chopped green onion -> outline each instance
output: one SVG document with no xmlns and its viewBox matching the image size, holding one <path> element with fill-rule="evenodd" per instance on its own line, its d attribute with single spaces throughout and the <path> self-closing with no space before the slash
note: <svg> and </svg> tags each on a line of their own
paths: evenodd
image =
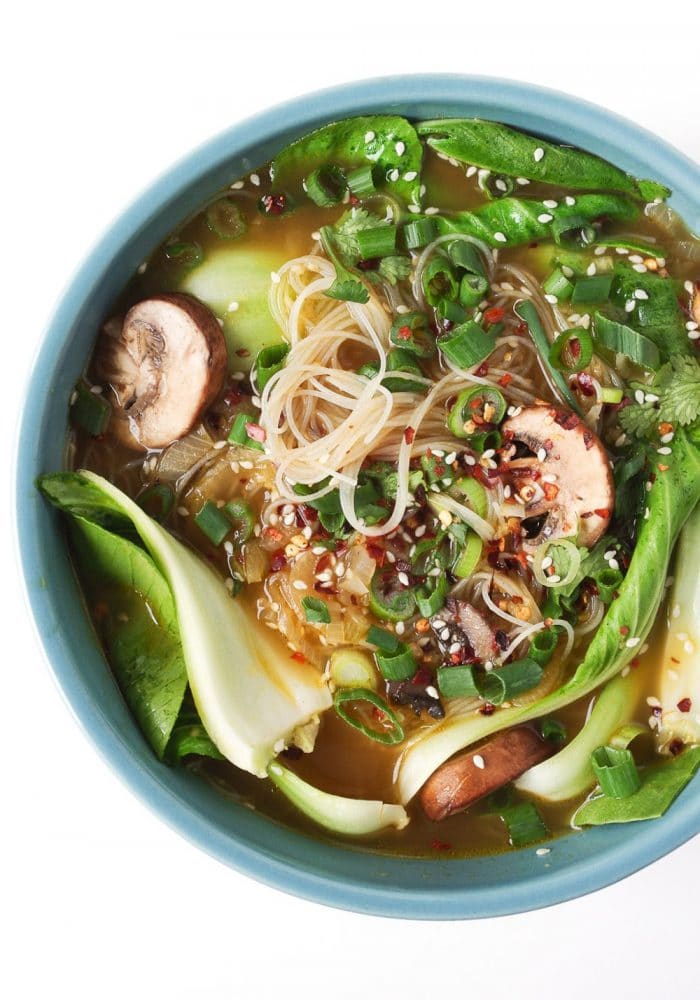
<svg viewBox="0 0 700 1000">
<path fill-rule="evenodd" d="M 254 422 L 250 416 L 239 412 L 235 417 L 227 439 L 229 443 L 242 445 L 249 448 L 263 451 L 263 445 L 259 442 L 249 437 L 246 426 Z"/>
<path fill-rule="evenodd" d="M 419 588 L 416 592 L 416 599 L 419 611 L 422 616 L 426 618 L 430 618 L 440 610 L 444 606 L 449 587 L 447 579 L 445 575 L 441 575 L 437 580 L 432 590 L 426 585 Z"/>
<path fill-rule="evenodd" d="M 366 641 L 376 646 L 384 652 L 391 653 L 395 652 L 399 649 L 400 642 L 395 634 L 379 627 L 372 625 L 369 629 L 366 636 Z"/>
<path fill-rule="evenodd" d="M 552 234 L 556 243 L 560 246 L 567 247 L 586 247 L 596 241 L 596 229 L 585 217 L 576 215 L 554 218 L 551 224 Z"/>
<path fill-rule="evenodd" d="M 205 215 L 208 228 L 222 239 L 236 239 L 242 236 L 246 230 L 246 225 L 238 205 L 233 199 L 226 197 L 216 201 L 207 208 Z"/>
<path fill-rule="evenodd" d="M 611 603 L 615 598 L 623 580 L 623 576 L 620 570 L 616 570 L 611 568 L 604 568 L 595 578 L 595 583 L 600 600 L 605 604 Z"/>
<path fill-rule="evenodd" d="M 332 652 L 329 663 L 329 672 L 330 678 L 337 688 L 374 688 L 377 684 L 377 676 L 372 658 L 366 651 L 356 648 L 338 648 Z"/>
<path fill-rule="evenodd" d="M 597 274 L 592 276 L 581 277 L 576 280 L 571 301 L 573 305 L 603 302 L 608 300 L 612 286 L 613 274 Z"/>
<path fill-rule="evenodd" d="M 254 367 L 256 384 L 259 392 L 263 390 L 268 381 L 279 371 L 284 367 L 285 361 L 290 348 L 287 343 L 282 342 L 263 348 L 257 355 Z"/>
<path fill-rule="evenodd" d="M 415 595 L 412 589 L 392 589 L 392 585 L 396 588 L 397 580 L 396 572 L 375 571 L 370 584 L 369 607 L 371 612 L 378 618 L 389 621 L 403 621 L 411 617 L 415 609 Z"/>
<path fill-rule="evenodd" d="M 108 401 L 100 394 L 92 392 L 90 387 L 86 381 L 81 379 L 75 387 L 73 400 L 70 407 L 71 419 L 91 435 L 95 437 L 102 435 L 106 431 L 111 415 L 111 407 Z"/>
<path fill-rule="evenodd" d="M 377 188 L 376 177 L 376 168 L 371 164 L 367 164 L 354 170 L 347 175 L 347 184 L 351 192 L 357 197 L 365 197 L 374 194 Z"/>
<path fill-rule="evenodd" d="M 163 250 L 167 259 L 187 268 L 192 268 L 197 266 L 203 261 L 204 257 L 201 247 L 197 243 L 180 241 L 168 244 Z"/>
<path fill-rule="evenodd" d="M 551 345 L 548 357 L 550 365 L 556 370 L 571 374 L 584 370 L 591 362 L 593 355 L 593 340 L 588 330 L 575 328 L 563 331 Z M 577 344 L 576 353 L 573 346 Z"/>
<path fill-rule="evenodd" d="M 447 257 L 442 254 L 436 254 L 428 263 L 423 272 L 422 281 L 423 291 L 427 302 L 433 306 L 437 306 L 442 300 L 446 299 L 451 301 L 456 299 L 458 294 L 458 282 L 453 269 Z"/>
<path fill-rule="evenodd" d="M 425 314 L 417 311 L 414 311 L 398 315 L 391 326 L 390 338 L 392 344 L 421 358 L 430 357 L 435 351 L 435 341 L 428 327 L 428 320 Z"/>
<path fill-rule="evenodd" d="M 406 645 L 400 642 L 397 649 L 393 652 L 385 652 L 378 650 L 375 654 L 379 670 L 386 681 L 401 681 L 406 680 L 413 676 L 418 668 L 412 650 Z"/>
<path fill-rule="evenodd" d="M 503 418 L 506 411 L 506 401 L 502 393 L 496 387 L 479 385 L 461 391 L 455 403 L 451 408 L 447 418 L 447 428 L 457 437 L 463 439 L 469 438 L 477 432 L 477 425 L 473 419 L 475 415 L 481 420 L 489 424 L 498 424 Z"/>
<path fill-rule="evenodd" d="M 338 715 L 344 722 L 357 729 L 370 739 L 388 745 L 392 745 L 402 742 L 404 738 L 404 731 L 398 718 L 383 699 L 370 689 L 364 688 L 348 688 L 337 690 L 334 697 L 334 706 Z M 379 731 L 366 724 L 360 719 L 351 715 L 346 707 L 347 703 L 357 703 L 367 702 L 381 713 L 391 724 L 391 730 Z"/>
<path fill-rule="evenodd" d="M 464 322 L 468 319 L 468 313 L 458 302 L 454 302 L 446 299 L 444 299 L 439 302 L 436 310 L 439 317 L 444 320 L 454 325 L 460 324 Z"/>
<path fill-rule="evenodd" d="M 343 172 L 337 165 L 327 164 L 316 169 L 305 179 L 304 186 L 308 197 L 317 205 L 323 207 L 333 206 L 341 202 L 348 187 L 348 183 Z"/>
<path fill-rule="evenodd" d="M 222 509 L 218 508 L 214 502 L 207 500 L 194 517 L 195 522 L 211 543 L 218 547 L 232 529 L 231 522 Z"/>
<path fill-rule="evenodd" d="M 304 610 L 306 621 L 310 623 L 329 624 L 331 621 L 331 616 L 326 602 L 318 598 L 307 596 L 302 599 L 301 603 Z"/>
<path fill-rule="evenodd" d="M 621 402 L 624 392 L 622 388 L 603 386 L 600 391 L 600 401 L 607 404 L 617 404 Z"/>
<path fill-rule="evenodd" d="M 368 260 L 389 256 L 395 252 L 396 230 L 393 225 L 382 225 L 358 231 L 355 236 L 361 259 Z"/>
<path fill-rule="evenodd" d="M 422 248 L 432 242 L 439 234 L 437 223 L 431 218 L 427 218 L 415 220 L 404 225 L 402 231 L 403 238 L 406 248 L 410 250 Z"/>
<path fill-rule="evenodd" d="M 495 337 L 485 332 L 481 326 L 473 321 L 468 321 L 456 327 L 438 340 L 438 345 L 441 351 L 453 364 L 462 369 L 469 369 L 481 363 L 493 350 L 495 346 Z"/>
<path fill-rule="evenodd" d="M 485 269 L 483 260 L 477 248 L 471 241 L 464 239 L 457 239 L 448 244 L 447 251 L 448 257 L 454 265 L 472 274 L 480 275 L 485 277 Z"/>
<path fill-rule="evenodd" d="M 549 831 L 535 806 L 530 802 L 524 802 L 504 808 L 499 812 L 505 825 L 511 846 L 515 848 L 520 848 L 545 839 L 549 836 Z"/>
<path fill-rule="evenodd" d="M 566 587 L 574 581 L 580 569 L 582 556 L 579 548 L 569 539 L 561 538 L 547 541 L 540 544 L 535 552 L 532 567 L 533 574 L 540 585 L 547 587 Z M 550 568 L 553 572 L 547 573 L 542 566 L 544 558 L 551 558 L 552 562 Z"/>
<path fill-rule="evenodd" d="M 244 501 L 237 498 L 226 503 L 223 508 L 230 521 L 236 543 L 243 544 L 253 534 L 255 519 L 253 513 L 249 505 Z"/>
<path fill-rule="evenodd" d="M 165 483 L 158 483 L 145 490 L 137 499 L 138 505 L 155 520 L 159 523 L 164 523 L 170 515 L 173 507 L 175 496 L 173 488 Z"/>
<path fill-rule="evenodd" d="M 660 364 L 659 352 L 655 343 L 627 325 L 612 320 L 598 312 L 594 318 L 594 328 L 596 340 L 605 347 L 614 352 L 622 354 L 644 369 L 657 370 Z"/>
<path fill-rule="evenodd" d="M 439 691 L 446 699 L 474 696 L 479 698 L 480 692 L 473 666 L 465 664 L 438 668 L 436 675 Z"/>
<path fill-rule="evenodd" d="M 387 355 L 387 372 L 405 372 L 415 375 L 422 376 L 422 372 L 415 360 L 415 356 L 408 351 L 400 348 L 396 348 L 389 351 Z M 416 381 L 412 379 L 398 378 L 387 375 L 381 382 L 390 392 L 425 392 L 428 388 L 426 381 Z"/>
<path fill-rule="evenodd" d="M 470 476 L 466 476 L 459 479 L 449 491 L 452 495 L 457 496 L 461 494 L 469 507 L 480 517 L 485 518 L 488 510 L 488 501 L 486 491 L 479 481 Z"/>
<path fill-rule="evenodd" d="M 459 300 L 462 306 L 468 309 L 478 305 L 488 292 L 489 284 L 487 278 L 482 275 L 466 273 L 462 278 L 459 287 Z"/>
<path fill-rule="evenodd" d="M 621 799 L 630 796 L 640 788 L 641 783 L 635 762 L 630 750 L 607 746 L 602 746 L 593 751 L 591 755 L 591 764 L 603 794 L 613 798 Z"/>
<path fill-rule="evenodd" d="M 554 743 L 563 743 L 566 739 L 566 729 L 563 724 L 556 719 L 551 717 L 546 717 L 540 721 L 539 727 L 542 738 Z"/>
<path fill-rule="evenodd" d="M 546 628 L 535 633 L 529 645 L 527 656 L 543 667 L 547 665 L 555 650 L 558 642 L 558 636 L 556 631 L 551 628 Z"/>
<path fill-rule="evenodd" d="M 535 687 L 540 683 L 543 675 L 543 670 L 539 663 L 528 657 L 526 657 L 506 664 L 485 674 L 481 687 L 481 696 L 494 705 L 499 705 L 504 701 Z"/>
<path fill-rule="evenodd" d="M 560 301 L 564 301 L 570 299 L 574 289 L 573 283 L 566 277 L 561 269 L 557 268 L 545 279 L 542 286 L 543 290 L 546 294 L 555 296 Z"/>
<path fill-rule="evenodd" d="M 547 367 L 552 379 L 570 408 L 576 413 L 580 415 L 581 411 L 576 399 L 572 393 L 565 377 L 556 369 L 549 364 L 549 352 L 551 346 L 534 304 L 529 300 L 525 300 L 518 303 L 514 308 L 515 314 L 527 324 L 532 339 L 537 349 L 541 360 Z"/>
<path fill-rule="evenodd" d="M 475 532 L 469 531 L 462 551 L 455 562 L 452 570 L 455 576 L 461 579 L 471 576 L 481 557 L 483 548 L 483 544 L 482 540 Z"/>
</svg>

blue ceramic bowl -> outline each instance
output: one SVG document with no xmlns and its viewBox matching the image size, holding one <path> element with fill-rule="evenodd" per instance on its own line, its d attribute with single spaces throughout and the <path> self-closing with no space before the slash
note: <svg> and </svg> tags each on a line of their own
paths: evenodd
<svg viewBox="0 0 700 1000">
<path fill-rule="evenodd" d="M 62 467 L 69 396 L 91 348 L 98 326 L 136 267 L 175 225 L 226 183 L 267 160 L 287 142 L 330 120 L 362 113 L 391 112 L 417 118 L 475 115 L 501 121 L 586 148 L 641 176 L 658 179 L 673 189 L 672 203 L 694 229 L 700 228 L 700 169 L 681 154 L 644 130 L 602 109 L 558 93 L 499 79 L 438 75 L 385 78 L 349 84 L 291 101 L 235 126 L 179 162 L 128 208 L 92 251 L 67 290 L 42 343 L 27 392 L 18 447 L 16 501 L 21 556 L 29 598 L 45 653 L 70 707 L 108 763 L 155 812 L 199 847 L 231 866 L 277 888 L 332 905 L 377 914 L 417 918 L 470 918 L 511 913 L 556 903 L 610 884 L 665 854 L 700 830 L 700 775 L 661 820 L 589 830 L 554 841 L 547 856 L 537 856 L 534 849 L 471 860 L 418 860 L 379 856 L 314 841 L 224 799 L 194 775 L 162 765 L 154 758 L 127 710 L 102 655 L 85 612 L 56 513 L 40 499 L 33 485 L 38 474 Z"/>
</svg>

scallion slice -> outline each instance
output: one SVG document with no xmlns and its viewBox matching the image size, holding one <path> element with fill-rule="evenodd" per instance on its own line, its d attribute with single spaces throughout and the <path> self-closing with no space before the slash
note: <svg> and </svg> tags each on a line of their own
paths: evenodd
<svg viewBox="0 0 700 1000">
<path fill-rule="evenodd" d="M 196 524 L 213 545 L 219 546 L 232 529 L 232 524 L 222 509 L 218 508 L 214 502 L 207 500 L 195 515 L 194 520 Z"/>
<path fill-rule="evenodd" d="M 250 507 L 244 500 L 238 499 L 234 499 L 226 503 L 222 509 L 224 510 L 231 523 L 235 541 L 239 545 L 244 543 L 253 533 L 255 520 L 254 515 Z"/>
<path fill-rule="evenodd" d="M 421 358 L 427 358 L 435 353 L 435 340 L 428 326 L 427 316 L 423 312 L 413 311 L 396 316 L 390 331 L 390 339 L 392 344 Z"/>
<path fill-rule="evenodd" d="M 596 229 L 585 217 L 576 215 L 554 218 L 551 224 L 552 235 L 559 246 L 580 248 L 589 246 L 596 240 Z"/>
<path fill-rule="evenodd" d="M 202 249 L 197 243 L 181 241 L 176 241 L 165 245 L 164 252 L 166 259 L 188 269 L 196 267 L 203 261 L 204 257 Z"/>
<path fill-rule="evenodd" d="M 241 237 L 246 231 L 246 223 L 235 200 L 231 198 L 225 197 L 216 201 L 208 207 L 205 213 L 206 222 L 209 229 L 222 239 L 232 240 Z"/>
<path fill-rule="evenodd" d="M 422 248 L 432 242 L 439 234 L 437 223 L 430 217 L 415 220 L 404 225 L 402 231 L 403 240 L 406 247 L 409 250 Z"/>
<path fill-rule="evenodd" d="M 437 253 L 428 263 L 423 272 L 422 281 L 423 291 L 427 302 L 435 307 L 443 300 L 455 301 L 457 297 L 459 285 L 454 271 L 447 257 L 443 254 Z"/>
<path fill-rule="evenodd" d="M 313 171 L 305 180 L 304 184 L 307 196 L 317 205 L 323 207 L 333 206 L 341 202 L 349 184 L 343 172 L 338 166 L 331 164 L 326 164 Z"/>
<path fill-rule="evenodd" d="M 106 431 L 111 415 L 111 407 L 108 401 L 100 394 L 93 392 L 85 380 L 81 379 L 77 384 L 74 391 L 74 396 L 70 406 L 70 414 L 73 422 L 95 437 L 99 436 Z"/>
<path fill-rule="evenodd" d="M 604 794 L 610 797 L 619 799 L 628 797 L 638 790 L 641 783 L 635 762 L 630 750 L 608 746 L 602 746 L 593 751 L 591 755 L 591 764 L 601 789 Z"/>
<path fill-rule="evenodd" d="M 165 483 L 158 483 L 145 490 L 141 495 L 136 498 L 139 506 L 155 520 L 162 524 L 167 520 L 173 508 L 175 495 L 172 487 Z"/>
<path fill-rule="evenodd" d="M 443 355 L 459 368 L 464 369 L 469 369 L 482 362 L 493 350 L 495 346 L 495 337 L 485 332 L 481 326 L 473 321 L 468 321 L 456 327 L 449 333 L 438 340 L 438 345 Z"/>
<path fill-rule="evenodd" d="M 235 417 L 227 438 L 229 443 L 242 445 L 249 448 L 264 451 L 263 446 L 260 442 L 253 439 L 248 436 L 247 425 L 253 423 L 253 419 L 248 415 L 240 413 Z"/>
<path fill-rule="evenodd" d="M 467 505 L 481 518 L 485 518 L 488 510 L 488 500 L 485 488 L 481 484 L 478 480 L 470 476 L 466 476 L 459 479 L 449 491 L 449 493 L 457 498 L 463 498 Z"/>
<path fill-rule="evenodd" d="M 499 705 L 504 701 L 535 687 L 540 683 L 543 675 L 543 670 L 539 663 L 529 657 L 525 657 L 506 664 L 498 668 L 484 674 L 480 692 L 483 698 L 493 704 Z"/>
<path fill-rule="evenodd" d="M 472 575 L 481 557 L 483 549 L 483 543 L 481 538 L 472 530 L 467 533 L 466 541 L 462 550 L 455 562 L 452 571 L 457 578 L 464 579 Z"/>
<path fill-rule="evenodd" d="M 416 600 L 420 614 L 425 618 L 430 618 L 443 608 L 448 591 L 449 586 L 445 575 L 441 575 L 437 580 L 432 590 L 426 585 L 419 588 L 416 592 Z"/>
<path fill-rule="evenodd" d="M 550 343 L 534 304 L 529 300 L 523 300 L 514 307 L 514 311 L 527 325 L 532 339 L 535 344 L 542 362 L 547 366 L 550 376 L 570 408 L 577 414 L 581 414 L 580 408 L 563 374 L 551 366 L 549 359 Z"/>
<path fill-rule="evenodd" d="M 404 731 L 398 718 L 385 701 L 372 690 L 365 688 L 348 688 L 337 690 L 334 697 L 334 707 L 339 717 L 350 726 L 357 729 L 370 739 L 388 745 L 392 745 L 402 742 L 404 738 Z M 348 709 L 350 705 L 365 702 L 381 713 L 381 714 L 391 725 L 391 729 L 385 730 L 378 730 L 367 724 L 356 716 L 351 715 Z"/>
<path fill-rule="evenodd" d="M 528 650 L 528 658 L 533 660 L 543 667 L 549 662 L 556 648 L 558 641 L 558 636 L 556 631 L 551 628 L 545 628 L 535 633 L 530 643 Z"/>
<path fill-rule="evenodd" d="M 551 345 L 548 357 L 550 365 L 556 370 L 571 374 L 583 371 L 591 362 L 593 355 L 593 340 L 589 332 L 584 329 L 573 328 L 562 332 Z"/>
<path fill-rule="evenodd" d="M 377 187 L 376 168 L 371 164 L 367 164 L 354 170 L 347 175 L 347 184 L 350 190 L 355 196 L 360 198 L 375 194 Z"/>
<path fill-rule="evenodd" d="M 600 401 L 607 404 L 616 404 L 620 403 L 624 395 L 623 389 L 615 387 L 602 386 L 600 392 Z"/>
<path fill-rule="evenodd" d="M 407 680 L 415 674 L 417 669 L 417 664 L 412 651 L 406 644 L 400 643 L 394 652 L 377 651 L 375 655 L 380 672 L 386 681 L 400 681 Z"/>
<path fill-rule="evenodd" d="M 282 342 L 263 348 L 257 355 L 254 368 L 256 384 L 259 392 L 263 390 L 268 381 L 279 371 L 284 367 L 286 357 L 289 352 L 289 344 Z"/>
<path fill-rule="evenodd" d="M 613 352 L 622 354 L 641 367 L 650 370 L 658 370 L 660 363 L 659 351 L 655 343 L 629 326 L 615 321 L 598 312 L 594 315 L 594 330 L 596 340 L 605 347 Z"/>
<path fill-rule="evenodd" d="M 613 280 L 613 274 L 597 274 L 592 276 L 580 277 L 576 280 L 571 299 L 572 305 L 577 305 L 589 303 L 601 303 L 607 301 L 609 297 Z"/>
<path fill-rule="evenodd" d="M 563 743 L 566 739 L 566 729 L 563 724 L 553 717 L 546 717 L 540 721 L 539 728 L 542 738 L 553 743 Z"/>
<path fill-rule="evenodd" d="M 471 241 L 464 239 L 457 239 L 448 244 L 447 251 L 448 257 L 454 265 L 472 274 L 477 274 L 485 277 L 486 273 L 484 263 L 477 247 Z"/>
<path fill-rule="evenodd" d="M 493 424 L 501 423 L 506 411 L 506 400 L 502 393 L 496 387 L 479 385 L 461 391 L 458 396 L 447 417 L 447 428 L 457 437 L 463 439 L 469 438 L 477 432 L 477 425 L 474 420 L 475 415 L 482 423 Z"/>
<path fill-rule="evenodd" d="M 610 604 L 615 598 L 623 580 L 623 576 L 620 570 L 616 570 L 611 568 L 605 568 L 598 573 L 594 580 L 600 600 L 605 604 Z"/>
<path fill-rule="evenodd" d="M 549 831 L 537 809 L 532 802 L 523 802 L 506 807 L 499 811 L 506 828 L 510 844 L 515 848 L 523 847 L 545 839 L 549 836 Z"/>
<path fill-rule="evenodd" d="M 459 300 L 461 305 L 467 309 L 476 307 L 485 297 L 488 292 L 489 285 L 487 278 L 479 274 L 466 273 L 462 278 L 459 287 Z"/>
<path fill-rule="evenodd" d="M 394 653 L 399 649 L 400 642 L 395 634 L 379 627 L 372 625 L 369 629 L 366 636 L 366 641 L 376 646 L 385 653 Z"/>
<path fill-rule="evenodd" d="M 464 664 L 438 668 L 436 675 L 438 687 L 441 694 L 448 699 L 474 696 L 479 698 L 480 694 L 478 682 L 472 665 Z"/>
<path fill-rule="evenodd" d="M 331 620 L 331 616 L 326 602 L 318 598 L 307 596 L 302 599 L 301 603 L 304 610 L 306 621 L 310 623 L 325 624 L 330 624 Z"/>
<path fill-rule="evenodd" d="M 571 298 L 574 289 L 574 285 L 564 274 L 561 269 L 557 268 L 545 279 L 542 286 L 543 290 L 546 294 L 553 295 L 560 301 L 565 301 Z"/>
<path fill-rule="evenodd" d="M 361 259 L 368 260 L 385 257 L 395 253 L 396 247 L 396 228 L 392 225 L 382 225 L 358 231 L 355 236 Z"/>
<path fill-rule="evenodd" d="M 390 621 L 404 621 L 412 615 L 415 609 L 415 594 L 411 588 L 399 589 L 397 575 L 394 571 L 376 570 L 370 583 L 369 607 L 371 612 L 380 619 Z"/>
</svg>

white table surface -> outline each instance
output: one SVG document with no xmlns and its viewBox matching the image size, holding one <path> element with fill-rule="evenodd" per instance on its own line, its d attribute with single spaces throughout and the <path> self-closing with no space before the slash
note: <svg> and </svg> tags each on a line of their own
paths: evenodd
<svg viewBox="0 0 700 1000">
<path fill-rule="evenodd" d="M 196 851 L 143 807 L 96 756 L 62 702 L 36 644 L 13 565 L 10 514 L 3 508 L 2 632 L 3 636 L 0 933 L 0 993 L 9 998 L 204 998 L 304 998 L 399 995 L 410 1000 L 445 995 L 533 998 L 550 994 L 570 998 L 651 996 L 654 992 L 690 996 L 697 987 L 697 896 L 700 838 L 616 886 L 543 912 L 472 923 L 409 923 L 334 911 L 258 885 Z M 125 0 L 110 6 L 66 1 L 60 4 L 16 4 L 3 18 L 2 194 L 0 249 L 3 281 L 2 468 L 9 470 L 21 388 L 48 315 L 67 280 L 98 234 L 144 185 L 182 154 L 234 121 L 289 96 L 354 78 L 416 70 L 498 74 L 563 89 L 609 107 L 639 122 L 699 160 L 697 31 L 700 25 L 692 4 L 535 3 L 426 4 L 427 18 L 415 4 L 338 3 L 170 3 Z"/>
</svg>

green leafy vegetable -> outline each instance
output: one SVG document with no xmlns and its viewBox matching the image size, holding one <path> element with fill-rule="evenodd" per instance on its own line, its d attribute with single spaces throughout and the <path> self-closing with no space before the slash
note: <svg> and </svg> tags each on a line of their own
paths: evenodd
<svg viewBox="0 0 700 1000">
<path fill-rule="evenodd" d="M 324 250 L 336 269 L 336 277 L 332 285 L 324 293 L 329 297 L 345 301 L 351 301 L 365 304 L 369 299 L 369 293 L 364 284 L 352 275 L 342 263 L 335 249 L 336 234 L 331 226 L 325 226 L 320 230 L 321 240 Z"/>
<path fill-rule="evenodd" d="M 438 119 L 417 124 L 416 130 L 436 150 L 465 163 L 487 169 L 503 175 L 519 177 L 570 188 L 615 191 L 628 194 L 645 201 L 670 195 L 669 189 L 653 181 L 640 181 L 599 157 L 576 148 L 552 143 L 498 123 L 476 119 Z"/>
<path fill-rule="evenodd" d="M 615 278 L 610 299 L 621 311 L 634 302 L 634 307 L 625 314 L 624 322 L 657 345 L 662 362 L 676 354 L 690 354 L 690 346 L 685 325 L 685 316 L 678 301 L 679 284 L 674 280 L 649 271 L 639 273 L 627 265 L 619 264 L 615 266 Z"/>
<path fill-rule="evenodd" d="M 639 391 L 645 398 L 648 394 L 652 399 L 645 399 L 640 403 L 636 401 L 619 412 L 619 420 L 624 430 L 633 437 L 658 439 L 660 423 L 670 423 L 674 429 L 678 426 L 686 427 L 700 419 L 700 365 L 695 358 L 675 355 L 657 372 L 652 384 L 632 382 L 630 387 L 636 396 Z"/>
<path fill-rule="evenodd" d="M 665 762 L 648 766 L 639 772 L 641 787 L 633 794 L 621 799 L 602 794 L 593 796 L 578 809 L 573 818 L 573 823 L 577 826 L 600 825 L 638 821 L 657 818 L 663 815 L 700 767 L 700 747 L 691 747 L 680 755 Z"/>
<path fill-rule="evenodd" d="M 320 599 L 309 596 L 302 598 L 302 604 L 307 622 L 313 623 L 330 624 L 331 618 L 327 603 Z"/>
<path fill-rule="evenodd" d="M 336 164 L 348 171 L 369 165 L 375 167 L 383 174 L 385 189 L 408 203 L 420 204 L 420 174 L 422 163 L 423 149 L 414 127 L 403 117 L 383 115 L 355 117 L 328 124 L 295 141 L 280 152 L 272 161 L 271 174 L 275 190 L 285 190 L 311 171 L 328 163 Z"/>
<path fill-rule="evenodd" d="M 106 431 L 112 412 L 109 402 L 102 396 L 93 392 L 85 379 L 80 379 L 76 385 L 70 407 L 70 416 L 73 423 L 81 427 L 92 436 L 100 436 Z"/>
<path fill-rule="evenodd" d="M 399 255 L 391 255 L 381 259 L 379 263 L 377 273 L 392 285 L 394 285 L 399 281 L 407 279 L 411 271 L 411 262 L 408 257 Z M 373 272 L 367 272 L 369 276 Z"/>
<path fill-rule="evenodd" d="M 375 833 L 389 826 L 401 829 L 409 823 L 409 817 L 401 805 L 387 804 L 377 800 L 354 799 L 335 795 L 322 791 L 305 782 L 291 771 L 275 761 L 269 765 L 267 773 L 271 781 L 290 801 L 306 815 L 324 828 L 347 835 L 362 835 Z"/>
<path fill-rule="evenodd" d="M 192 755 L 217 759 L 225 759 L 216 747 L 207 733 L 196 710 L 190 693 L 187 692 L 183 704 L 172 732 L 165 753 L 166 760 L 175 762 Z"/>
</svg>

